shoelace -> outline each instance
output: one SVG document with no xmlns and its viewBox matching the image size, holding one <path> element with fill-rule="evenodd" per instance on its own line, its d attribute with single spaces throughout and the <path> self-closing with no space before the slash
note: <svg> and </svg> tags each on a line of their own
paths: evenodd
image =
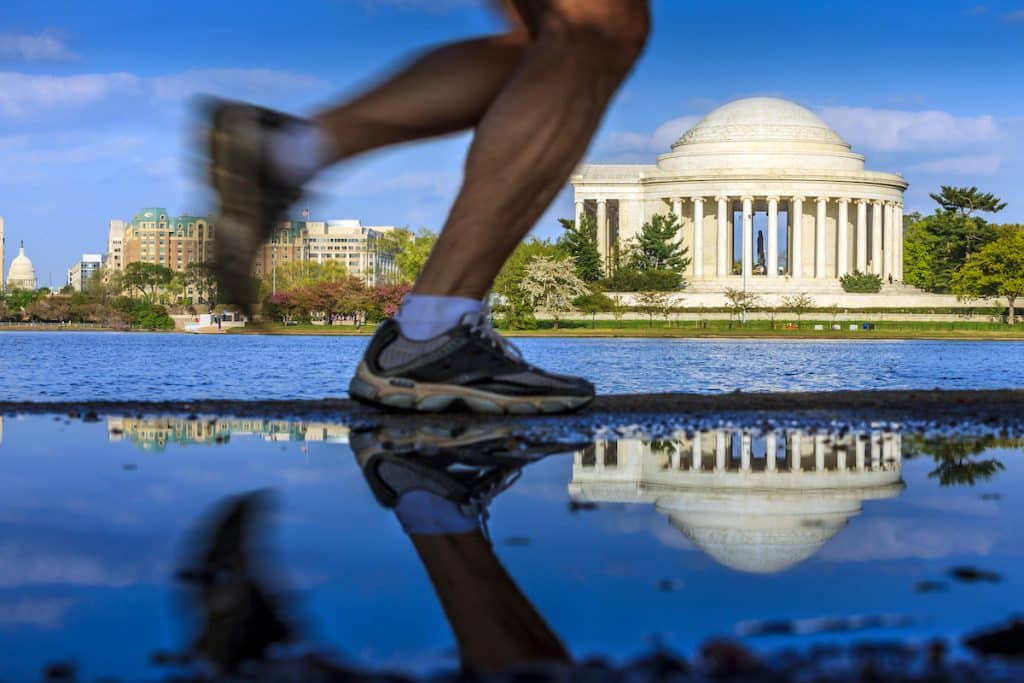
<svg viewBox="0 0 1024 683">
<path fill-rule="evenodd" d="M 509 473 L 505 476 L 496 480 L 483 490 L 474 493 L 470 500 L 458 507 L 466 516 L 473 515 L 479 519 L 482 532 L 487 541 L 491 540 L 488 523 L 489 517 L 489 505 L 496 496 L 510 487 L 519 479 L 522 473 L 521 467 Z"/>
<path fill-rule="evenodd" d="M 514 361 L 525 364 L 525 360 L 520 350 L 511 342 L 498 333 L 493 327 L 489 321 L 489 317 L 485 311 L 474 317 L 470 323 L 470 333 L 489 342 L 495 349 L 499 351 L 506 357 Z"/>
</svg>

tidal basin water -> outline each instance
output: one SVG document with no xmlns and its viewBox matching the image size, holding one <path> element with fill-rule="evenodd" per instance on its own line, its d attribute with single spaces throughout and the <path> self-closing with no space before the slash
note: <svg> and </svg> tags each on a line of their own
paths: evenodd
<svg viewBox="0 0 1024 683">
<path fill-rule="evenodd" d="M 546 624 L 575 659 L 597 654 L 618 662 L 658 645 L 687 653 L 712 635 L 734 638 L 756 651 L 867 639 L 921 642 L 938 637 L 950 640 L 1021 610 L 1024 591 L 1023 467 L 1021 441 L 990 436 L 935 439 L 889 429 L 859 433 L 694 431 L 655 441 L 637 439 L 575 443 L 518 442 L 502 431 L 351 431 L 344 424 L 195 417 L 111 417 L 92 422 L 45 415 L 3 417 L 0 435 L 0 680 L 36 680 L 49 663 L 70 663 L 82 680 L 151 678 L 172 673 L 165 664 L 195 640 L 196 631 L 232 623 L 221 611 L 206 623 L 188 582 L 219 574 L 201 566 L 232 555 L 232 534 L 223 534 L 212 553 L 196 535 L 236 494 L 263 489 L 274 501 L 265 523 L 248 531 L 277 590 L 280 609 L 306 646 L 346 664 L 416 673 L 457 668 L 456 650 L 470 646 L 456 637 L 441 605 L 482 627 L 507 622 L 503 607 L 516 610 L 515 620 Z M 486 538 L 473 551 L 449 556 L 420 537 L 418 550 L 388 505 L 388 487 L 420 480 L 428 469 L 431 480 L 459 481 L 473 489 L 486 479 Z M 459 580 L 431 584 L 440 569 Z"/>
<path fill-rule="evenodd" d="M 593 380 L 601 393 L 669 392 L 804 391 L 919 388 L 1008 388 L 1024 386 L 1024 343 L 976 341 L 822 341 L 519 338 L 515 340 L 528 360 L 556 372 L 583 375 Z M 0 400 L 181 400 L 205 398 L 245 399 L 342 397 L 368 338 L 362 337 L 270 336 L 203 336 L 183 334 L 0 332 Z"/>
</svg>

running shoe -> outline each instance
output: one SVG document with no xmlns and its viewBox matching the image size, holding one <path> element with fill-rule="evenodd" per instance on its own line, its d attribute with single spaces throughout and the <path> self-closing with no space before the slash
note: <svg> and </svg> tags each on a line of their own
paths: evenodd
<svg viewBox="0 0 1024 683">
<path fill-rule="evenodd" d="M 372 491 L 380 506 L 393 509 L 403 495 L 414 490 L 428 491 L 454 503 L 467 515 L 478 515 L 485 520 L 491 500 L 518 480 L 523 467 L 553 454 L 570 452 L 581 449 L 585 444 L 534 440 L 514 433 L 507 427 L 479 426 L 450 429 L 431 426 L 410 429 L 384 428 L 352 432 L 349 443 Z"/>
<path fill-rule="evenodd" d="M 390 318 L 377 329 L 349 387 L 349 394 L 354 399 L 381 407 L 428 412 L 438 412 L 455 408 L 465 408 L 478 413 L 516 414 L 559 413 L 578 409 L 594 400 L 594 386 L 582 378 L 552 374 L 527 363 L 517 349 L 493 329 L 486 314 L 482 311 L 465 315 L 457 325 L 436 337 L 421 341 L 410 340 L 402 335 L 398 323 Z"/>
<path fill-rule="evenodd" d="M 265 108 L 238 102 L 215 100 L 208 105 L 209 126 L 207 142 L 210 183 L 219 196 L 220 210 L 213 232 L 213 269 L 221 295 L 241 307 L 251 319 L 251 307 L 258 295 L 252 273 L 254 263 L 260 247 L 270 239 L 276 226 L 283 220 L 289 207 L 299 199 L 302 193 L 301 186 L 288 183 L 272 170 L 269 160 L 269 141 L 272 134 L 283 127 L 299 122 L 297 118 Z"/>
</svg>

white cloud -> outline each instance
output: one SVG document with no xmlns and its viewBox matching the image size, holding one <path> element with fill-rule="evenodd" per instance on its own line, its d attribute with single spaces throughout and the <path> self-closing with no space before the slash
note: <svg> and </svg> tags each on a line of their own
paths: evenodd
<svg viewBox="0 0 1024 683">
<path fill-rule="evenodd" d="M 49 173 L 48 169 L 64 170 L 68 165 L 91 164 L 107 160 L 120 159 L 126 154 L 142 149 L 145 143 L 143 138 L 133 135 L 100 133 L 84 131 L 74 131 L 65 133 L 20 135 L 0 137 L 0 182 L 31 179 L 41 173 Z"/>
<path fill-rule="evenodd" d="M 68 610 L 75 604 L 76 600 L 69 598 L 42 598 L 21 597 L 14 599 L 0 599 L 0 625 L 11 626 L 21 626 L 28 625 L 43 629 L 52 629 L 61 625 Z"/>
<path fill-rule="evenodd" d="M 1002 21 L 1009 23 L 1024 23 L 1024 10 L 1019 10 L 1004 14 L 1002 17 Z"/>
<path fill-rule="evenodd" d="M 653 132 L 648 133 L 628 132 L 613 132 L 609 134 L 602 146 L 612 153 L 626 153 L 649 152 L 659 153 L 667 152 L 680 136 L 695 125 L 702 117 L 694 115 L 688 115 L 671 119 L 658 126 Z"/>
<path fill-rule="evenodd" d="M 990 141 L 996 137 L 998 130 L 994 117 L 987 115 L 968 117 L 941 111 L 909 111 L 858 107 L 832 106 L 819 109 L 818 114 L 842 136 L 856 148 L 880 150 L 907 150 L 932 148 L 939 145 L 946 147 L 962 146 Z"/>
<path fill-rule="evenodd" d="M 59 36 L 51 32 L 43 32 L 35 35 L 8 33 L 0 33 L 0 60 L 10 60 L 22 62 L 64 62 L 73 60 L 78 57 L 64 42 Z"/>
<path fill-rule="evenodd" d="M 37 75 L 12 72 L 0 72 L 0 115 L 16 119 L 34 116 L 44 111 L 77 108 L 97 103 L 115 94 L 127 94 L 139 91 L 140 79 L 130 73 L 86 74 L 69 76 Z"/>
<path fill-rule="evenodd" d="M 278 93 L 288 91 L 312 90 L 327 85 L 324 81 L 311 76 L 283 70 L 265 69 L 194 69 L 175 74 L 152 78 L 149 84 L 155 97 L 162 100 L 185 99 L 201 93 L 213 93 L 228 97 L 251 98 L 265 97 L 269 93 Z"/>
<path fill-rule="evenodd" d="M 47 113 L 73 110 L 97 104 L 114 97 L 153 98 L 160 101 L 185 100 L 199 93 L 213 93 L 229 97 L 249 99 L 265 99 L 270 94 L 312 90 L 325 86 L 325 82 L 314 77 L 287 71 L 268 69 L 200 69 L 146 79 L 126 72 L 63 76 L 14 72 L 0 72 L 0 117 L 19 120 Z"/>
<path fill-rule="evenodd" d="M 989 175 L 997 173 L 1001 164 L 1001 157 L 997 155 L 964 155 L 931 160 L 915 164 L 909 167 L 908 170 L 925 173 L 960 175 Z"/>
</svg>

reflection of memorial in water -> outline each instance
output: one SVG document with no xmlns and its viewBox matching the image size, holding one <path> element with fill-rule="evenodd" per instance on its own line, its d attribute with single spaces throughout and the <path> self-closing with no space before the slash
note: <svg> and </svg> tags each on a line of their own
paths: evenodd
<svg viewBox="0 0 1024 683">
<path fill-rule="evenodd" d="M 850 433 L 843 435 L 794 431 L 761 434 L 728 430 L 693 433 L 684 438 L 661 441 L 626 440 L 600 441 L 575 455 L 569 493 L 575 501 L 650 503 L 692 542 L 720 563 L 740 571 L 767 573 L 782 571 L 812 556 L 854 516 L 860 513 L 863 500 L 897 497 L 902 489 L 900 434 L 893 432 Z"/>
<path fill-rule="evenodd" d="M 266 441 L 309 441 L 333 443 L 348 443 L 349 427 L 338 423 L 314 422 L 297 422 L 259 418 L 215 418 L 146 417 L 140 418 L 112 417 L 107 419 L 108 437 L 110 441 L 128 440 L 139 449 L 150 451 L 163 451 L 169 443 L 182 446 L 197 445 L 207 445 L 223 443 L 234 437 L 254 436 Z"/>
</svg>

